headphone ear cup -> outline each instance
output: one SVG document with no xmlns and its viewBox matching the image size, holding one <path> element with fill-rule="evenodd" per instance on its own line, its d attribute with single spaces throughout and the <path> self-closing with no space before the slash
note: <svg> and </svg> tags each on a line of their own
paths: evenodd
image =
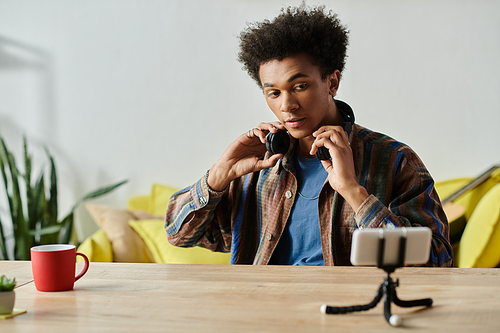
<svg viewBox="0 0 500 333">
<path fill-rule="evenodd" d="M 328 160 L 330 159 L 330 155 L 328 149 L 325 147 L 323 146 L 318 148 L 316 153 L 315 154 L 316 158 L 317 158 L 320 160 Z"/>
<path fill-rule="evenodd" d="M 273 147 L 272 146 L 272 142 L 274 137 L 274 133 L 269 132 L 266 136 L 266 148 L 268 152 L 272 155 L 274 155 Z"/>
<path fill-rule="evenodd" d="M 328 149 L 325 147 L 319 147 L 315 155 L 316 157 L 317 158 L 321 160 L 329 160 L 331 156 L 330 155 Z M 342 125 L 343 128 L 346 132 L 348 136 L 349 136 L 352 131 L 352 127 L 353 127 L 351 122 L 344 122 Z"/>
<path fill-rule="evenodd" d="M 287 153 L 290 145 L 290 139 L 289 134 L 282 130 L 280 130 L 276 133 L 269 132 L 266 136 L 266 148 L 272 155 L 277 154 L 283 154 L 283 155 Z"/>
</svg>

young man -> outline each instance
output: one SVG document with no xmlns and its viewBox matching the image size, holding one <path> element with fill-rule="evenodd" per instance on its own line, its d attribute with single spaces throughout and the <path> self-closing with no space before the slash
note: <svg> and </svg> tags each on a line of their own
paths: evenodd
<svg viewBox="0 0 500 333">
<path fill-rule="evenodd" d="M 202 246 L 215 251 L 231 252 L 231 264 L 342 265 L 349 265 L 352 232 L 357 228 L 429 226 L 433 233 L 431 255 L 428 266 L 452 266 L 452 253 L 448 235 L 448 224 L 429 173 L 417 155 L 407 146 L 388 137 L 355 124 L 353 110 L 345 103 L 335 99 L 344 66 L 348 41 L 347 32 L 334 14 L 325 12 L 323 7 L 310 9 L 303 5 L 297 8 L 288 8 L 271 22 L 265 21 L 242 31 L 239 58 L 250 75 L 262 89 L 268 105 L 277 118 L 277 122 L 261 124 L 238 137 L 225 151 L 215 165 L 195 184 L 173 195 L 168 206 L 166 216 L 166 230 L 169 241 L 178 246 Z M 287 130 L 292 142 L 285 154 L 272 154 L 266 151 L 267 134 Z M 326 148 L 331 158 L 321 161 L 314 156 L 320 147 Z"/>
</svg>

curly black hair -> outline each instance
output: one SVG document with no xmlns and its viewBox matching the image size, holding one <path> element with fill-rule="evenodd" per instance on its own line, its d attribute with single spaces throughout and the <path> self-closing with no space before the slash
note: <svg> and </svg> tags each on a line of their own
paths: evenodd
<svg viewBox="0 0 500 333">
<path fill-rule="evenodd" d="M 248 25 L 240 34 L 240 51 L 237 58 L 243 64 L 243 68 L 257 83 L 261 87 L 259 72 L 260 65 L 271 60 L 281 60 L 287 57 L 298 53 L 305 52 L 311 56 L 313 63 L 319 67 L 323 80 L 337 69 L 342 73 L 344 69 L 348 42 L 348 31 L 340 22 L 336 14 L 329 12 L 325 12 L 325 7 L 308 8 L 303 2 L 301 6 L 284 8 L 278 16 L 272 21 L 266 20 Z"/>
</svg>

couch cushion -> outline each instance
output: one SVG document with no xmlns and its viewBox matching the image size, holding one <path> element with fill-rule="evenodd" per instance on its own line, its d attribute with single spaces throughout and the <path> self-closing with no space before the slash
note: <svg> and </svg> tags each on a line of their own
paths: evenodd
<svg viewBox="0 0 500 333">
<path fill-rule="evenodd" d="M 155 262 L 160 263 L 195 264 L 229 264 L 230 260 L 230 253 L 213 252 L 207 249 L 199 247 L 185 248 L 174 246 L 168 242 L 163 221 L 155 220 L 142 220 L 140 221 L 129 221 L 130 226 L 139 234 L 146 244 L 152 255 Z"/>
<path fill-rule="evenodd" d="M 150 205 L 149 212 L 155 215 L 165 217 L 167 205 L 170 198 L 174 193 L 178 191 L 178 189 L 166 185 L 158 184 L 153 184 L 152 188 Z"/>
<path fill-rule="evenodd" d="M 489 178 L 454 201 L 455 204 L 465 207 L 465 219 L 468 220 L 479 201 L 491 188 L 500 182 L 500 168 L 491 173 Z M 458 178 L 437 182 L 435 185 L 436 190 L 441 200 L 443 200 L 474 180 L 476 178 Z"/>
<path fill-rule="evenodd" d="M 79 246 L 77 251 L 86 255 L 91 262 L 112 262 L 113 260 L 112 246 L 110 241 L 107 238 L 103 230 L 99 228 L 94 234 L 89 237 Z M 79 256 L 77 256 L 77 262 L 83 262 L 84 260 Z"/>
<path fill-rule="evenodd" d="M 151 196 L 149 195 L 134 195 L 129 198 L 127 204 L 127 209 L 131 211 L 139 210 L 151 213 L 150 206 Z"/>
<path fill-rule="evenodd" d="M 459 247 L 459 267 L 496 267 L 500 261 L 500 184 L 497 184 L 488 191 L 480 200 L 468 221 L 461 239 Z"/>
<path fill-rule="evenodd" d="M 154 262 L 153 258 L 147 247 L 139 236 L 128 224 L 129 220 L 151 219 L 158 218 L 162 222 L 162 218 L 153 215 L 145 212 L 137 211 L 131 211 L 103 205 L 91 204 L 87 204 L 86 207 L 92 217 L 97 224 L 103 231 L 108 239 L 111 243 L 113 252 L 113 261 L 118 262 Z"/>
</svg>

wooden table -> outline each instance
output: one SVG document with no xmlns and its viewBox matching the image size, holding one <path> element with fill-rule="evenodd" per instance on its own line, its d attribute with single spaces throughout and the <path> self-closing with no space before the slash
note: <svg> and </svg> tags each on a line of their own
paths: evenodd
<svg viewBox="0 0 500 333">
<path fill-rule="evenodd" d="M 393 329 L 384 319 L 382 302 L 373 310 L 344 315 L 323 315 L 319 311 L 321 304 L 344 306 L 369 303 L 386 274 L 381 269 L 362 267 L 238 266 L 92 263 L 87 274 L 76 283 L 73 291 L 49 293 L 37 291 L 32 281 L 31 262 L 18 262 L 0 261 L 0 273 L 16 279 L 21 286 L 16 289 L 16 308 L 27 309 L 27 313 L 13 318 L 0 321 L 0 332 L 163 332 L 375 332 L 405 329 L 412 332 L 500 332 L 500 269 L 416 268 L 397 269 L 392 278 L 399 278 L 398 296 L 402 299 L 433 297 L 434 306 L 430 308 L 402 308 L 392 305 L 392 311 L 403 318 L 403 327 Z"/>
</svg>

